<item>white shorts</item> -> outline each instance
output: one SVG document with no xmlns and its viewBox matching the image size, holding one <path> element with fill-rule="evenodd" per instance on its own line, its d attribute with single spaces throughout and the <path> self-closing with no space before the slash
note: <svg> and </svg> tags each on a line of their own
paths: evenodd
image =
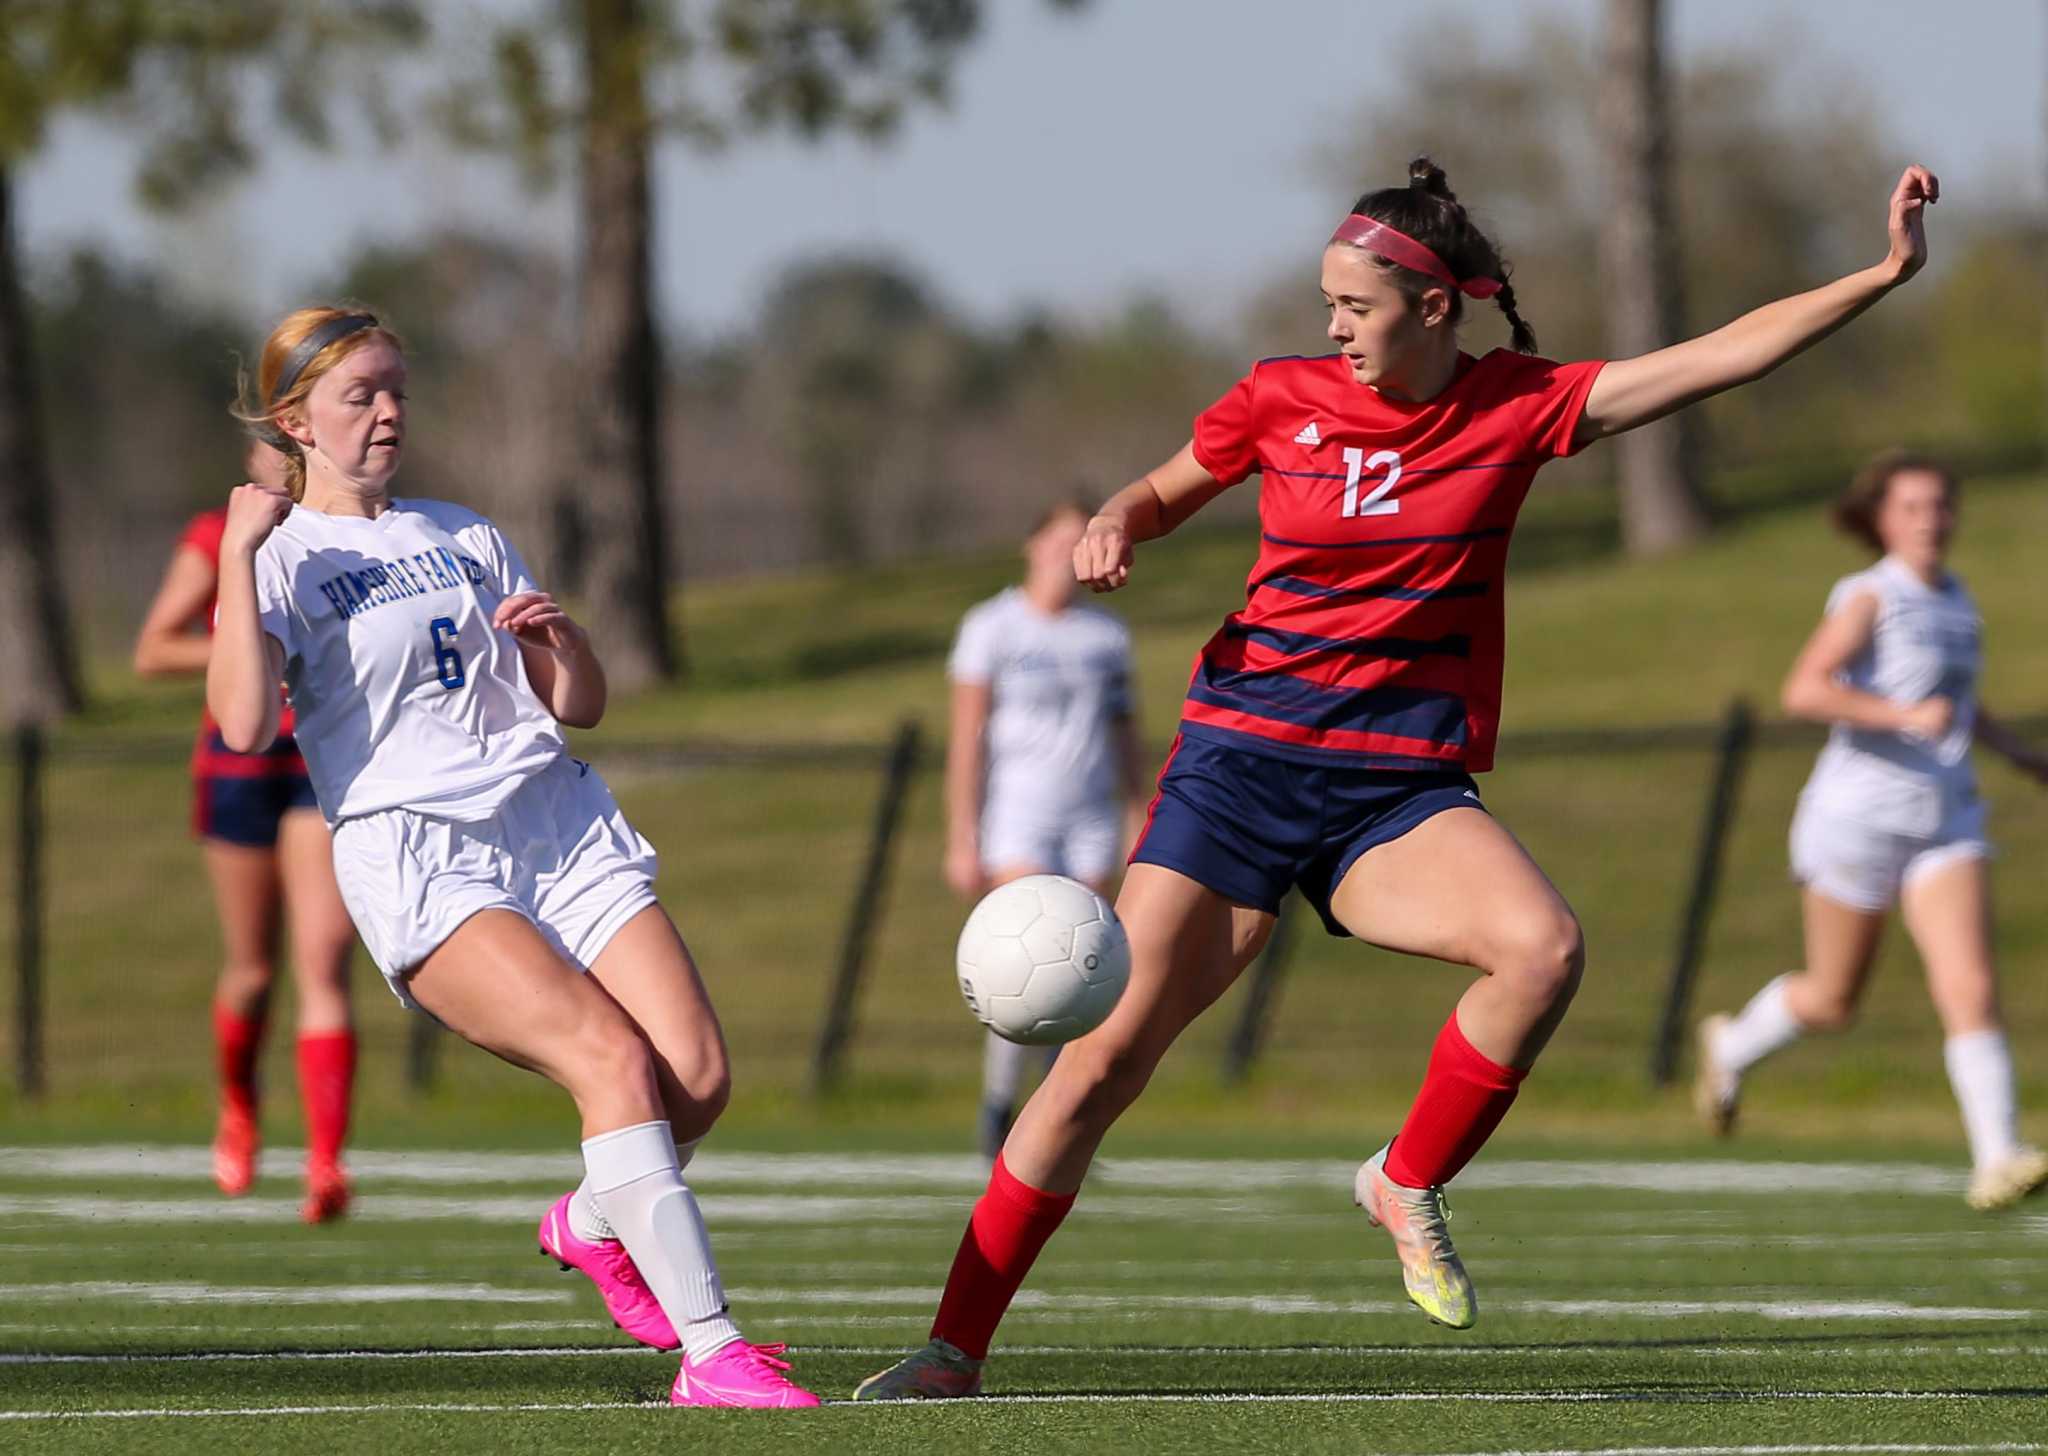
<svg viewBox="0 0 2048 1456">
<path fill-rule="evenodd" d="M 1952 809 L 1932 836 L 1894 833 L 1858 820 L 1802 797 L 1791 826 L 1790 849 L 1794 878 L 1811 890 L 1852 909 L 1875 913 L 1889 910 L 1904 885 L 1925 874 L 1961 860 L 1990 858 L 1984 802 L 1975 798 Z"/>
<path fill-rule="evenodd" d="M 1109 879 L 1118 862 L 1121 845 L 1121 823 L 1118 813 L 1096 811 L 1053 822 L 1036 816 L 986 815 L 982 828 L 981 859 L 985 872 L 1029 867 L 1040 872 L 1064 875 L 1094 885 Z"/>
<path fill-rule="evenodd" d="M 334 863 L 342 896 L 362 939 L 397 998 L 417 1010 L 404 979 L 464 922 L 484 909 L 504 909 L 525 916 L 568 961 L 584 971 L 627 920 L 655 901 L 656 852 L 626 819 L 600 775 L 587 764 L 564 756 L 524 784 L 487 820 L 465 824 L 401 808 L 344 820 L 333 832 Z"/>
</svg>

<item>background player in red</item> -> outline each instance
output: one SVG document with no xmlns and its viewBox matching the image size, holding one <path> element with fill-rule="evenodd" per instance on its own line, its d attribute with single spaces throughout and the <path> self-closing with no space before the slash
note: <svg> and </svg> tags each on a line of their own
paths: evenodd
<svg viewBox="0 0 2048 1456">
<path fill-rule="evenodd" d="M 212 1011 L 221 1107 L 213 1149 L 213 1177 L 225 1195 L 240 1196 L 253 1182 L 261 1135 L 256 1072 L 283 930 L 290 929 L 298 1027 L 296 1059 L 308 1141 L 304 1217 L 313 1223 L 344 1213 L 350 1192 L 340 1156 L 348 1125 L 356 1054 L 348 976 L 356 936 L 335 881 L 329 832 L 318 809 L 286 706 L 279 738 L 261 754 L 238 754 L 226 747 L 210 714 L 204 714 L 192 761 L 194 833 L 200 838 L 222 931 L 223 959 Z M 221 541 L 227 513 L 224 508 L 204 511 L 188 522 L 138 634 L 133 661 L 138 674 L 154 677 L 204 674 L 210 654 Z M 246 461 L 250 479 L 281 484 L 283 462 L 269 446 L 253 442 Z"/>
<path fill-rule="evenodd" d="M 1356 1197 L 1395 1238 L 1410 1299 L 1441 1324 L 1469 1327 L 1477 1306 L 1447 1233 L 1441 1190 L 1490 1137 L 1573 997 L 1584 965 L 1580 928 L 1568 905 L 1511 834 L 1484 811 L 1469 774 L 1490 768 L 1499 714 L 1507 537 L 1539 465 L 1761 376 L 1857 316 L 1924 266 L 1923 209 L 1939 195 L 1933 175 L 1909 167 L 1889 200 L 1889 250 L 1883 263 L 1754 311 L 1713 332 L 1633 360 L 1560 365 L 1536 358 L 1500 254 L 1470 221 L 1435 165 L 1418 158 L 1407 185 L 1365 194 L 1323 252 L 1322 289 L 1336 355 L 1265 361 L 1199 418 L 1190 444 L 1107 503 L 1076 549 L 1076 576 L 1101 591 L 1128 581 L 1135 543 L 1167 534 L 1226 488 L 1260 472 L 1261 547 L 1245 601 L 1199 654 L 1178 738 L 1117 904 L 1133 948 L 1129 989 L 1104 1026 L 1069 1045 L 1019 1116 L 963 1237 L 926 1347 L 861 1385 L 860 1399 L 936 1398 L 974 1394 L 993 1331 L 1040 1250 L 1070 1208 L 1099 1143 L 1183 1028 L 1227 989 L 1267 937 L 1282 893 L 1297 884 L 1335 934 L 1479 970 L 1433 1047 L 1422 1087 L 1397 1136 L 1358 1170 Z M 1465 296 L 1498 302 L 1519 352 L 1463 353 L 1456 335 Z"/>
</svg>

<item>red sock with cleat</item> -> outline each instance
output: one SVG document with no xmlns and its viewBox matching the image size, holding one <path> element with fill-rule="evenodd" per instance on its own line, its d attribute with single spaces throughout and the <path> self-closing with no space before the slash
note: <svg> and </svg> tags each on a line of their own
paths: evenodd
<svg viewBox="0 0 2048 1456">
<path fill-rule="evenodd" d="M 253 1123 L 256 1118 L 258 1097 L 256 1071 L 265 1022 L 261 1013 L 250 1017 L 240 1015 L 216 1003 L 212 1012 L 217 1068 L 223 1110 Z"/>
<path fill-rule="evenodd" d="M 1455 1012 L 1444 1026 L 1434 1046 L 1423 1085 L 1388 1154 L 1384 1172 L 1394 1183 L 1415 1189 L 1444 1185 L 1466 1166 L 1495 1131 L 1515 1099 L 1527 1071 L 1497 1064 L 1474 1048 L 1459 1029 Z"/>
<path fill-rule="evenodd" d="M 301 1034 L 297 1043 L 297 1066 L 308 1140 L 307 1157 L 309 1168 L 322 1169 L 337 1166 L 348 1129 L 357 1051 L 354 1031 L 344 1030 Z"/>
<path fill-rule="evenodd" d="M 1013 1176 L 999 1154 L 987 1190 L 976 1205 L 953 1263 L 930 1337 L 946 1341 L 976 1359 L 986 1358 L 993 1333 L 1047 1240 L 1059 1226 L 1074 1203 L 1076 1195 L 1051 1193 L 1030 1187 Z"/>
</svg>

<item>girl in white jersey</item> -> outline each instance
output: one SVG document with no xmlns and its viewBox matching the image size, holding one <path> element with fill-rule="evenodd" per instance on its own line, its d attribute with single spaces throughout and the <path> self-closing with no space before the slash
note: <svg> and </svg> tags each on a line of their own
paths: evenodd
<svg viewBox="0 0 2048 1456">
<path fill-rule="evenodd" d="M 721 1032 L 689 953 L 653 894 L 654 850 L 625 819 L 599 775 L 567 754 L 560 726 L 594 727 L 606 704 L 605 676 L 587 635 L 534 580 L 491 521 L 455 504 L 391 496 L 404 439 L 406 366 L 398 339 L 364 310 L 317 307 L 291 313 L 265 342 L 247 421 L 288 457 L 289 488 L 246 483 L 232 493 L 222 542 L 215 646 L 207 668 L 207 702 L 230 749 L 259 752 L 277 733 L 280 677 L 296 712 L 298 741 L 334 837 L 335 872 L 352 919 L 395 993 L 482 1048 L 558 1083 L 580 1111 L 586 1179 L 542 1218 L 542 1250 L 592 1277 L 617 1323 L 645 1344 L 684 1351 L 671 1399 L 677 1405 L 814 1406 L 786 1377 L 779 1347 L 749 1344 L 732 1322 L 683 1166 L 724 1105 L 730 1084 Z"/>
<path fill-rule="evenodd" d="M 1124 624 L 1108 612 L 1078 602 L 1071 557 L 1094 511 L 1090 504 L 1070 499 L 1046 511 L 1025 540 L 1026 580 L 971 609 L 961 623 L 948 664 L 952 688 L 946 779 L 948 833 L 944 872 L 952 889 L 971 900 L 1013 879 L 1046 872 L 1078 879 L 1106 897 L 1112 894 L 1119 860 L 1142 823 L 1142 767 L 1130 692 L 1130 635 Z M 983 1155 L 993 1160 L 1007 1136 L 1030 1050 L 989 1032 L 985 1049 L 980 1138 Z"/>
<path fill-rule="evenodd" d="M 1855 1016 L 1891 905 L 1896 901 L 1925 966 L 1929 989 L 1946 1036 L 1945 1057 L 1974 1160 L 1968 1202 L 1982 1210 L 2008 1206 L 2048 1183 L 2048 1155 L 2019 1139 L 2012 1062 L 1999 1015 L 1990 926 L 1985 817 L 1968 757 L 1973 740 L 1989 746 L 2038 779 L 2048 780 L 2048 759 L 1996 722 L 1978 699 L 1981 621 L 1966 588 L 1943 564 L 1955 522 L 1955 480 L 1935 461 L 1896 450 L 1871 461 L 1836 505 L 1837 524 L 1882 554 L 1876 565 L 1840 580 L 1784 687 L 1786 712 L 1832 725 L 1829 739 L 1802 794 L 1791 830 L 1793 872 L 1805 888 L 1805 968 L 1770 981 L 1737 1016 L 1712 1016 L 1701 1022 L 1695 1105 L 1712 1129 L 1725 1136 L 1734 1125 L 1743 1073 L 1808 1031 L 1840 1030 Z"/>
</svg>

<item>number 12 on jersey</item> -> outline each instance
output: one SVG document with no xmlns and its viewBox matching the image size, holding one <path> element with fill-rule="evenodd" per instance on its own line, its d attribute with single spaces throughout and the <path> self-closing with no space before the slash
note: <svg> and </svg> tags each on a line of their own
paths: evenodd
<svg viewBox="0 0 2048 1456">
<path fill-rule="evenodd" d="M 1386 498 L 1400 478 L 1402 471 L 1399 453 L 1391 450 L 1380 450 L 1368 457 L 1360 447 L 1346 447 L 1342 452 L 1346 468 L 1345 485 L 1341 515 L 1345 518 L 1392 515 L 1400 513 L 1400 501 Z M 1361 499 L 1359 493 L 1362 474 L 1382 468 L 1386 470 L 1385 478 Z"/>
<path fill-rule="evenodd" d="M 443 616 L 432 620 L 429 624 L 438 679 L 444 688 L 451 691 L 462 687 L 466 680 L 463 659 L 454 644 L 458 634 L 457 624 L 452 618 Z"/>
</svg>

